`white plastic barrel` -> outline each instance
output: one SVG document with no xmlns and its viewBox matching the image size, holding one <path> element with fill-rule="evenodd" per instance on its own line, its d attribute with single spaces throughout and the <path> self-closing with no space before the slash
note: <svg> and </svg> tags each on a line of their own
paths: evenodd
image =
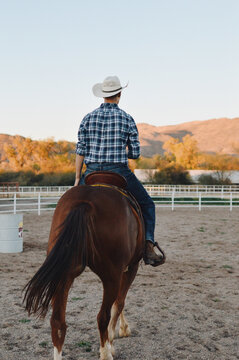
<svg viewBox="0 0 239 360">
<path fill-rule="evenodd" d="M 22 252 L 23 248 L 23 215 L 21 214 L 0 214 L 0 252 L 3 253 L 13 253 Z"/>
</svg>

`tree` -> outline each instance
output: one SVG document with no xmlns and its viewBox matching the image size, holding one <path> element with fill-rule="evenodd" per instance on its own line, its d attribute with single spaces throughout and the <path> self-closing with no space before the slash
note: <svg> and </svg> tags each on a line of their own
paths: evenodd
<svg viewBox="0 0 239 360">
<path fill-rule="evenodd" d="M 75 171 L 75 145 L 66 141 L 60 141 L 56 142 L 51 138 L 46 140 L 34 141 L 29 138 L 24 138 L 19 136 L 15 136 L 11 144 L 5 144 L 4 148 L 8 162 L 7 166 L 1 163 L 1 168 L 4 169 L 18 171 L 24 170 L 25 171 L 33 171 L 34 173 L 47 172 L 64 172 Z"/>
<path fill-rule="evenodd" d="M 187 135 L 183 137 L 182 142 L 178 141 L 180 140 L 175 138 L 171 139 L 164 143 L 163 147 L 166 151 L 166 156 L 170 162 L 180 164 L 183 168 L 188 169 L 194 169 L 198 168 L 200 160 L 200 154 L 198 149 L 197 142 L 192 136 L 188 135 Z"/>
<path fill-rule="evenodd" d="M 22 170 L 24 167 L 29 168 L 33 158 L 34 150 L 34 142 L 29 138 L 24 138 L 18 135 L 14 137 L 12 144 L 5 144 L 4 147 L 8 161 L 9 165 L 9 167 L 16 171 L 17 170 Z"/>
<path fill-rule="evenodd" d="M 210 170 L 227 171 L 234 170 L 238 170 L 239 166 L 239 157 L 237 156 L 233 156 L 225 154 L 208 154 L 204 153 L 202 156 L 203 161 L 202 159 L 200 166 L 200 168 Z"/>
</svg>

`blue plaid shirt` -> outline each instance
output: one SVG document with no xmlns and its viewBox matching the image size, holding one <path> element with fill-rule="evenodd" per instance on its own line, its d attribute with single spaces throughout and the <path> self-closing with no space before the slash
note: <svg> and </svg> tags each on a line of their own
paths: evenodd
<svg viewBox="0 0 239 360">
<path fill-rule="evenodd" d="M 138 135 L 138 131 L 134 119 L 128 114 L 119 108 L 117 104 L 113 103 L 103 103 L 101 106 L 85 116 L 80 125 L 78 133 L 78 141 L 76 147 L 76 153 L 85 157 L 84 161 L 86 164 L 93 163 L 128 163 L 128 158 L 135 159 L 140 156 L 140 145 Z"/>
</svg>

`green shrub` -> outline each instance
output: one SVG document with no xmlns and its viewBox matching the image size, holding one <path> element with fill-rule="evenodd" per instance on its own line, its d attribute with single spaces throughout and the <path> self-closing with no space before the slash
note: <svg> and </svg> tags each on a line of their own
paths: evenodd
<svg viewBox="0 0 239 360">
<path fill-rule="evenodd" d="M 221 176 L 217 176 L 218 174 L 215 175 L 218 177 L 208 174 L 202 174 L 198 179 L 199 184 L 204 185 L 229 185 L 231 184 L 231 180 L 226 175 L 225 177 Z"/>
<path fill-rule="evenodd" d="M 156 172 L 154 175 L 150 176 L 150 182 L 154 184 L 164 184 L 181 185 L 185 185 L 192 184 L 193 182 L 189 174 L 185 169 L 180 166 L 174 165 L 170 165 Z"/>
<path fill-rule="evenodd" d="M 36 174 L 31 171 L 21 171 L 17 172 L 4 172 L 0 173 L 0 182 L 18 182 L 20 186 L 70 186 L 74 184 L 75 176 L 75 172 L 53 173 L 44 173 Z"/>
</svg>

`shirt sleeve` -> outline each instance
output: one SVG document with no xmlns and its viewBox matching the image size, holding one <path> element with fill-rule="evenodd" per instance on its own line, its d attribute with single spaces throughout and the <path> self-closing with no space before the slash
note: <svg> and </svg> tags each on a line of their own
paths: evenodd
<svg viewBox="0 0 239 360">
<path fill-rule="evenodd" d="M 138 130 L 134 120 L 131 116 L 130 118 L 130 122 L 129 133 L 127 144 L 128 148 L 128 158 L 131 159 L 137 159 L 140 155 L 140 146 Z"/>
<path fill-rule="evenodd" d="M 85 156 L 86 150 L 86 127 L 87 117 L 85 117 L 82 121 L 79 127 L 78 134 L 78 141 L 76 145 L 76 154 Z"/>
</svg>

